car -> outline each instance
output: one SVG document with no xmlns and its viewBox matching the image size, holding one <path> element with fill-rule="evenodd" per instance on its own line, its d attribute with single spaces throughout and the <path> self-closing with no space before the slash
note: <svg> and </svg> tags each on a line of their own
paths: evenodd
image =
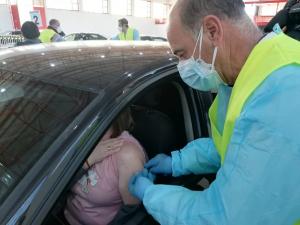
<svg viewBox="0 0 300 225">
<path fill-rule="evenodd" d="M 172 54 L 167 44 L 163 42 L 135 42 L 131 43 L 119 41 L 86 41 L 81 42 L 65 42 L 17 47 L 0 51 L 0 157 L 0 224 L 66 225 L 61 217 L 67 192 L 86 159 L 112 122 L 124 108 L 131 107 L 135 125 L 132 133 L 141 143 L 150 158 L 159 153 L 169 153 L 173 150 L 182 148 L 188 142 L 196 138 L 209 136 L 208 109 L 214 97 L 208 92 L 200 92 L 189 87 L 181 80 L 176 66 L 178 61 Z M 156 182 L 180 185 L 190 188 L 200 189 L 199 182 L 203 177 L 190 175 L 179 178 L 160 176 Z M 142 206 L 132 216 L 128 217 L 128 224 L 145 225 L 158 224 L 146 211 Z"/>
<path fill-rule="evenodd" d="M 0 35 L 15 35 L 22 36 L 22 34 L 21 30 L 15 30 L 11 31 L 7 31 L 0 33 Z"/>
<path fill-rule="evenodd" d="M 107 40 L 107 38 L 99 34 L 93 33 L 72 33 L 74 34 L 70 34 L 64 37 L 65 40 L 68 41 L 72 41 L 89 40 Z"/>
<path fill-rule="evenodd" d="M 142 36 L 139 38 L 143 41 L 158 41 L 167 42 L 168 40 L 167 39 L 163 37 L 149 36 Z"/>
</svg>

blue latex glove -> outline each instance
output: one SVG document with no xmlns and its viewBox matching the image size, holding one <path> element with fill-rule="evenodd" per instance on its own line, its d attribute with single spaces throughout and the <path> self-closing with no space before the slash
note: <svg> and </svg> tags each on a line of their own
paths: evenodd
<svg viewBox="0 0 300 225">
<path fill-rule="evenodd" d="M 129 191 L 132 195 L 136 197 L 140 200 L 142 201 L 145 193 L 146 189 L 152 185 L 155 178 L 155 175 L 151 174 L 153 173 L 147 172 L 149 171 L 145 169 L 141 171 L 132 176 L 129 181 L 128 186 Z"/>
<path fill-rule="evenodd" d="M 144 166 L 147 169 L 152 173 L 157 174 L 171 175 L 172 173 L 172 159 L 171 157 L 164 154 L 159 154 L 147 162 Z"/>
</svg>

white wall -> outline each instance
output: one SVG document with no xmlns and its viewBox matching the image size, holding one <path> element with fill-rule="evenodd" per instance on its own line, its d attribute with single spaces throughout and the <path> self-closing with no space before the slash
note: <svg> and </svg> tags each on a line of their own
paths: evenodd
<svg viewBox="0 0 300 225">
<path fill-rule="evenodd" d="M 58 19 L 61 23 L 62 28 L 66 34 L 78 32 L 93 32 L 101 34 L 109 38 L 110 37 L 115 36 L 118 32 L 117 28 L 118 26 L 118 19 L 125 17 L 107 14 L 103 14 L 95 13 L 72 11 L 56 9 L 46 9 L 47 22 L 53 18 Z M 166 25 L 155 25 L 154 19 L 146 18 L 141 18 L 131 17 L 125 16 L 128 20 L 131 27 L 138 29 L 141 35 L 149 35 L 165 37 L 166 35 Z"/>
<path fill-rule="evenodd" d="M 13 24 L 9 7 L 6 5 L 1 5 L 0 3 L 0 33 L 7 31 L 9 31 L 13 30 Z"/>
<path fill-rule="evenodd" d="M 24 22 L 29 21 L 31 20 L 30 14 L 30 11 L 33 11 L 33 1 L 31 0 L 21 0 L 23 1 L 18 1 L 18 8 L 20 20 L 21 26 Z"/>
</svg>

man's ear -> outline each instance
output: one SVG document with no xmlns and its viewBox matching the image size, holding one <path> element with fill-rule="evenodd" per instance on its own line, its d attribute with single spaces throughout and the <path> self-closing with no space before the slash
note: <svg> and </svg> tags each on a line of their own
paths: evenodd
<svg viewBox="0 0 300 225">
<path fill-rule="evenodd" d="M 213 44 L 217 46 L 223 38 L 223 30 L 220 19 L 218 17 L 211 15 L 209 15 L 203 18 L 203 22 L 204 32 L 206 33 L 208 38 Z"/>
</svg>

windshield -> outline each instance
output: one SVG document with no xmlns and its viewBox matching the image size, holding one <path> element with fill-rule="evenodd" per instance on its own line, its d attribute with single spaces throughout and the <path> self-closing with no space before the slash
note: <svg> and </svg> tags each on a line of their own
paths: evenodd
<svg viewBox="0 0 300 225">
<path fill-rule="evenodd" d="M 56 140 L 65 129 L 91 102 L 97 95 L 88 91 L 53 83 L 50 83 L 26 76 L 18 75 L 0 70 L 0 201 L 2 202 L 37 161 L 47 150 L 50 145 Z"/>
</svg>

